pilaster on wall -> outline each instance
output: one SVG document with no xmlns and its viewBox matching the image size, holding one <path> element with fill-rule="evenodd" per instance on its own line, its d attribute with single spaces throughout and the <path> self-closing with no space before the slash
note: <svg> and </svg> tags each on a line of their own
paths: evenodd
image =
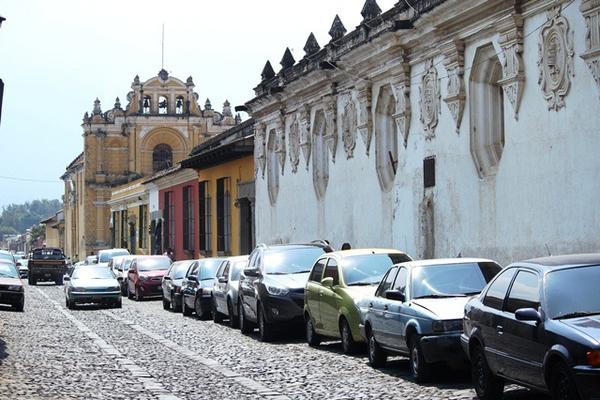
<svg viewBox="0 0 600 400">
<path fill-rule="evenodd" d="M 499 83 L 502 87 L 513 108 L 515 119 L 518 119 L 519 110 L 524 88 L 525 75 L 522 54 L 524 49 L 523 44 L 524 39 L 523 32 L 523 20 L 517 0 L 514 10 L 509 18 L 503 20 L 498 24 L 497 28 L 500 35 L 499 42 L 500 46 L 503 50 L 504 58 L 502 66 L 503 74 L 503 78 Z"/>
<path fill-rule="evenodd" d="M 404 147 L 406 147 L 410 128 L 411 118 L 410 89 L 410 66 L 406 52 L 402 51 L 400 56 L 401 60 L 400 72 L 396 77 L 393 84 L 396 100 L 396 108 L 393 117 L 397 127 L 403 138 Z"/>
<path fill-rule="evenodd" d="M 337 108 L 337 96 L 332 95 L 330 98 L 326 99 L 325 104 L 325 111 L 326 125 L 325 140 L 328 148 L 331 153 L 332 158 L 332 162 L 335 163 L 335 157 L 337 149 L 338 138 L 338 134 L 336 126 Z"/>
<path fill-rule="evenodd" d="M 370 81 L 361 80 L 357 85 L 357 96 L 359 107 L 357 114 L 358 121 L 357 128 L 365 145 L 367 157 L 369 155 L 372 133 L 372 118 L 371 114 L 372 94 L 372 86 Z"/>
<path fill-rule="evenodd" d="M 580 6 L 580 10 L 585 20 L 586 28 L 586 51 L 579 56 L 586 62 L 600 91 L 600 0 L 583 0 Z"/>
<path fill-rule="evenodd" d="M 457 134 L 459 133 L 465 105 L 466 98 L 464 78 L 464 50 L 465 46 L 463 41 L 454 40 L 442 46 L 442 53 L 444 57 L 443 63 L 447 71 L 448 76 L 447 95 L 443 100 L 447 105 L 450 112 L 454 120 Z"/>
</svg>

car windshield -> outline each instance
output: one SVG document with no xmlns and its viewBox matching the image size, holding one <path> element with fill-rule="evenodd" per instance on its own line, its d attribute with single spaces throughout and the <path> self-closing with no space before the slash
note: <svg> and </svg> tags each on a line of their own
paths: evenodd
<svg viewBox="0 0 600 400">
<path fill-rule="evenodd" d="M 164 256 L 156 256 L 158 257 L 146 258 L 141 258 L 137 261 L 138 271 L 143 271 L 168 270 L 171 264 L 171 258 Z"/>
<path fill-rule="evenodd" d="M 10 263 L 0 263 L 0 277 L 3 277 L 18 278 L 18 272 L 14 265 Z"/>
<path fill-rule="evenodd" d="M 192 260 L 188 260 L 184 261 L 179 261 L 174 263 L 172 267 L 172 279 L 183 279 L 185 276 L 190 266 L 194 261 Z"/>
<path fill-rule="evenodd" d="M 100 252 L 99 257 L 99 263 L 105 263 L 109 262 L 112 258 L 118 256 L 129 255 L 128 251 L 124 249 L 117 249 L 119 250 L 104 251 Z"/>
<path fill-rule="evenodd" d="M 59 249 L 36 249 L 33 251 L 32 258 L 35 259 L 46 259 L 59 260 L 64 259 L 64 255 L 62 251 Z"/>
<path fill-rule="evenodd" d="M 349 256 L 344 257 L 342 263 L 342 273 L 346 286 L 373 285 L 378 284 L 381 280 L 383 276 L 389 269 L 392 265 L 412 260 L 408 256 L 402 253 L 382 253 L 378 254 L 369 254 Z"/>
<path fill-rule="evenodd" d="M 103 267 L 77 267 L 73 272 L 71 279 L 116 279 L 111 269 Z"/>
<path fill-rule="evenodd" d="M 133 260 L 134 259 L 128 259 L 124 260 L 121 267 L 123 271 L 128 271 L 131 264 Z"/>
<path fill-rule="evenodd" d="M 488 262 L 483 262 L 479 263 L 441 264 L 417 267 L 413 269 L 411 283 L 413 299 L 422 298 L 451 297 L 466 296 L 480 293 L 485 286 L 502 268 L 497 264 Z"/>
<path fill-rule="evenodd" d="M 325 252 L 321 247 L 305 247 L 295 249 L 279 250 L 269 251 L 265 253 L 264 264 L 266 274 L 281 274 L 308 273 L 317 258 Z"/>
<path fill-rule="evenodd" d="M 0 259 L 2 260 L 6 260 L 12 262 L 14 261 L 12 254 L 1 252 L 0 253 Z"/>
<path fill-rule="evenodd" d="M 563 269 L 549 272 L 546 276 L 545 281 L 545 296 L 547 305 L 545 310 L 550 319 L 565 318 L 589 315 L 600 314 L 600 296 L 598 296 L 598 284 L 600 281 L 600 265 Z"/>
<path fill-rule="evenodd" d="M 234 281 L 238 281 L 242 270 L 247 267 L 248 261 L 246 260 L 241 260 L 243 261 L 239 261 L 232 263 L 231 267 L 231 280 Z"/>
<path fill-rule="evenodd" d="M 199 262 L 199 280 L 213 279 L 216 275 L 216 271 L 223 261 L 222 259 L 204 259 Z"/>
</svg>

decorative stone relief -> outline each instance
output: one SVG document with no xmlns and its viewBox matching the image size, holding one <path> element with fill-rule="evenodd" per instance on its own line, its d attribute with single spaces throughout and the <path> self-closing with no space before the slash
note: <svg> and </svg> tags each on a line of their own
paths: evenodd
<svg viewBox="0 0 600 400">
<path fill-rule="evenodd" d="M 280 166 L 282 176 L 284 173 L 285 162 L 286 156 L 285 133 L 284 121 L 282 119 L 278 119 L 276 126 L 276 133 L 275 152 L 277 156 L 279 166 Z"/>
<path fill-rule="evenodd" d="M 456 133 L 459 134 L 466 100 L 464 77 L 464 43 L 461 41 L 453 41 L 445 46 L 444 51 L 444 65 L 447 71 L 448 76 L 447 95 L 443 100 L 446 103 L 455 123 Z"/>
<path fill-rule="evenodd" d="M 308 170 L 311 152 L 310 121 L 310 107 L 306 105 L 301 108 L 299 118 L 299 139 L 300 147 L 304 156 L 306 169 Z"/>
<path fill-rule="evenodd" d="M 539 57 L 538 61 L 539 73 L 539 83 L 541 87 L 545 98 L 548 103 L 548 109 L 556 111 L 565 106 L 564 99 L 570 89 L 571 81 L 571 77 L 574 76 L 574 67 L 573 32 L 569 30 L 569 25 L 567 19 L 560 15 L 560 8 L 551 10 L 548 14 L 548 20 L 545 25 L 541 28 L 538 46 L 539 50 Z"/>
<path fill-rule="evenodd" d="M 502 65 L 503 78 L 499 82 L 513 108 L 515 119 L 518 119 L 518 114 L 524 89 L 524 83 L 525 79 L 524 66 L 522 55 L 523 51 L 523 17 L 519 14 L 513 13 L 510 18 L 506 19 L 499 27 L 500 36 L 499 43 L 503 51 L 504 57 Z"/>
<path fill-rule="evenodd" d="M 372 133 L 372 123 L 371 106 L 372 88 L 370 82 L 360 81 L 357 85 L 357 97 L 359 105 L 357 112 L 357 129 L 361 136 L 366 148 L 366 154 L 369 155 Z"/>
<path fill-rule="evenodd" d="M 410 129 L 411 118 L 410 89 L 410 66 L 407 59 L 404 59 L 402 65 L 402 69 L 400 73 L 397 77 L 394 83 L 394 87 L 396 102 L 395 112 L 393 115 L 398 131 L 402 134 L 404 147 L 406 148 Z M 405 57 L 404 52 L 401 57 Z"/>
<path fill-rule="evenodd" d="M 579 56 L 586 62 L 600 91 L 600 0 L 583 0 L 580 6 L 580 10 L 585 20 L 586 28 L 586 51 Z"/>
<path fill-rule="evenodd" d="M 345 106 L 342 121 L 342 135 L 344 147 L 346 154 L 347 159 L 353 158 L 353 152 L 355 148 L 356 144 L 357 120 L 357 112 L 355 104 L 354 99 L 350 98 Z"/>
<path fill-rule="evenodd" d="M 435 129 L 439 121 L 439 114 L 441 110 L 441 93 L 437 70 L 433 64 L 433 60 L 431 59 L 425 62 L 425 74 L 423 75 L 420 89 L 420 99 L 419 103 L 420 111 L 420 119 L 423 125 L 426 139 L 432 139 L 435 135 Z"/>
<path fill-rule="evenodd" d="M 325 107 L 326 133 L 324 138 L 328 148 L 331 153 L 332 157 L 332 162 L 335 163 L 335 158 L 337 147 L 338 140 L 338 136 L 336 126 L 337 103 L 335 97 L 331 97 L 330 99 L 326 100 Z"/>
<path fill-rule="evenodd" d="M 255 158 L 255 176 L 258 177 L 259 171 L 263 179 L 264 179 L 266 160 L 265 135 L 266 133 L 264 124 L 259 123 L 255 125 L 255 150 L 254 154 Z"/>
<path fill-rule="evenodd" d="M 300 158 L 300 144 L 299 125 L 297 115 L 294 115 L 288 129 L 288 135 L 289 157 L 292 173 L 296 173 L 297 171 Z"/>
</svg>

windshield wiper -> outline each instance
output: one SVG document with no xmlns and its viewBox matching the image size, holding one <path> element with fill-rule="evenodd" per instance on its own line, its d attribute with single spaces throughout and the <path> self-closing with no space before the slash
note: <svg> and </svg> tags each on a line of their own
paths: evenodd
<svg viewBox="0 0 600 400">
<path fill-rule="evenodd" d="M 200 278 L 200 281 L 211 280 L 216 279 L 212 277 L 206 277 L 204 278 Z"/>
<path fill-rule="evenodd" d="M 354 282 L 347 285 L 348 286 L 367 286 L 374 285 L 377 283 L 370 282 L 361 281 L 357 282 Z"/>
<path fill-rule="evenodd" d="M 585 316 L 600 315 L 600 311 L 575 311 L 577 312 L 572 312 L 563 314 L 555 317 L 552 319 L 565 319 L 581 317 Z"/>
<path fill-rule="evenodd" d="M 297 271 L 290 273 L 293 274 L 308 273 L 311 271 L 309 270 L 304 270 L 302 271 Z"/>
<path fill-rule="evenodd" d="M 443 298 L 462 297 L 466 297 L 466 295 L 462 294 L 432 294 L 428 295 L 425 295 L 413 298 L 416 300 L 417 299 L 438 298 Z"/>
</svg>

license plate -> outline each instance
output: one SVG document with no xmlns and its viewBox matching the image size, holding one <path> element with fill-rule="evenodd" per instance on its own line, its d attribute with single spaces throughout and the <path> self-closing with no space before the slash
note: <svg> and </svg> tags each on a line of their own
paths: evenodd
<svg viewBox="0 0 600 400">
<path fill-rule="evenodd" d="M 46 273 L 45 272 L 44 277 L 49 277 L 52 275 L 50 273 Z"/>
</svg>

